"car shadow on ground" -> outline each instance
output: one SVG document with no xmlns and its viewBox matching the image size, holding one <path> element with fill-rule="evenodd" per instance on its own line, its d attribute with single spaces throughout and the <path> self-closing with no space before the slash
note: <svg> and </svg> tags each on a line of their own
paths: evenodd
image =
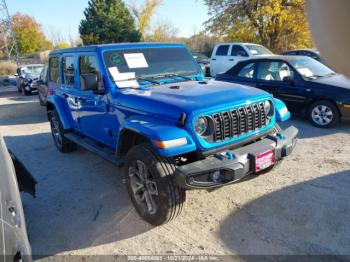
<svg viewBox="0 0 350 262">
<path fill-rule="evenodd" d="M 12 98 L 11 96 L 10 100 L 17 99 L 16 102 L 12 103 L 0 104 L 0 125 L 7 126 L 14 125 L 31 124 L 47 122 L 47 116 L 45 107 L 40 106 L 37 98 L 28 97 L 24 97 Z"/>
<path fill-rule="evenodd" d="M 350 229 L 349 225 L 350 209 L 349 200 L 350 170 L 347 170 L 290 186 L 261 197 L 241 207 L 235 212 L 224 220 L 218 233 L 219 236 L 230 250 L 240 255 L 253 254 L 262 254 L 266 255 L 277 254 L 311 254 L 348 255 L 350 248 Z M 321 208 L 315 209 L 315 204 Z"/>
<path fill-rule="evenodd" d="M 130 238 L 152 229 L 153 227 L 140 219 L 131 204 L 125 186 L 122 182 L 121 170 L 95 155 L 81 148 L 76 152 L 65 154 L 58 152 L 54 146 L 50 132 L 26 136 L 6 136 L 5 140 L 8 146 L 25 165 L 37 181 L 37 198 L 33 199 L 28 195 L 23 195 L 23 200 L 28 232 L 34 257 L 45 257 L 64 252 L 102 245 Z"/>
<path fill-rule="evenodd" d="M 323 128 L 318 128 L 314 126 L 308 121 L 304 118 L 296 116 L 294 116 L 289 120 L 280 124 L 283 130 L 284 129 L 292 125 L 299 129 L 298 139 L 299 138 L 310 138 L 324 136 L 333 135 L 331 134 L 339 133 L 350 134 L 350 121 L 341 121 L 336 127 L 327 129 Z"/>
</svg>

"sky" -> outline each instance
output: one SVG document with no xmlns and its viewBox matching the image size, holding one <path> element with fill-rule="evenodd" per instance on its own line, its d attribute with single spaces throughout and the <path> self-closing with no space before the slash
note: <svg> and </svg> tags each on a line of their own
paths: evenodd
<svg viewBox="0 0 350 262">
<path fill-rule="evenodd" d="M 75 39 L 79 37 L 78 27 L 80 22 L 84 17 L 83 12 L 87 5 L 88 0 L 60 0 L 56 1 L 50 0 L 6 0 L 10 15 L 18 12 L 32 16 L 41 24 L 44 32 L 47 36 L 52 32 L 58 32 L 66 38 L 70 35 Z M 203 29 L 202 25 L 208 18 L 207 9 L 202 0 L 163 0 L 163 4 L 157 9 L 155 14 L 152 18 L 154 23 L 158 21 L 170 21 L 173 25 L 179 29 L 178 36 L 189 37 L 195 32 L 197 32 Z M 144 0 L 135 0 L 137 4 L 143 3 Z M 132 0 L 125 0 L 126 4 Z"/>
</svg>

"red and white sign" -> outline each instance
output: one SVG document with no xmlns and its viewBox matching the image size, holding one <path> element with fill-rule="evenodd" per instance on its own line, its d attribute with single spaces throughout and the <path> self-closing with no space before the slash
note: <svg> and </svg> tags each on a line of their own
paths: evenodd
<svg viewBox="0 0 350 262">
<path fill-rule="evenodd" d="M 270 150 L 272 151 L 269 151 L 262 153 L 259 155 L 255 157 L 255 172 L 258 172 L 267 168 L 271 166 L 275 163 L 275 155 L 274 150 Z"/>
</svg>

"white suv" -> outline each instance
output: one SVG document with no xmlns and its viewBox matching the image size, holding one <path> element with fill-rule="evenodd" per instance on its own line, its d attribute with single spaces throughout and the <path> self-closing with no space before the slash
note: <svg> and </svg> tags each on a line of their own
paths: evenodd
<svg viewBox="0 0 350 262">
<path fill-rule="evenodd" d="M 270 50 L 261 45 L 249 43 L 222 43 L 216 45 L 213 50 L 210 62 L 210 68 L 211 76 L 215 78 L 216 74 L 223 73 L 227 71 L 240 61 L 249 59 L 258 56 L 265 55 L 269 55 L 274 54 Z"/>
</svg>

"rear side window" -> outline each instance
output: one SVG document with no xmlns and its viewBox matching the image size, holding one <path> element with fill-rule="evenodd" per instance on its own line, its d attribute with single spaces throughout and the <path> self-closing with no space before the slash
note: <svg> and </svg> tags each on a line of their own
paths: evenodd
<svg viewBox="0 0 350 262">
<path fill-rule="evenodd" d="M 222 45 L 218 47 L 216 52 L 216 56 L 226 56 L 228 55 L 229 45 Z"/>
<path fill-rule="evenodd" d="M 64 79 L 64 83 L 68 85 L 74 85 L 75 81 L 74 76 L 74 57 L 72 56 L 65 56 L 67 57 L 63 57 L 62 63 Z"/>
<path fill-rule="evenodd" d="M 49 80 L 50 82 L 59 83 L 59 57 L 55 56 L 56 57 L 50 57 L 49 60 Z"/>
<path fill-rule="evenodd" d="M 235 56 L 248 57 L 248 55 L 246 51 L 245 52 L 244 48 L 238 45 L 233 45 L 231 51 L 231 56 Z"/>
</svg>

